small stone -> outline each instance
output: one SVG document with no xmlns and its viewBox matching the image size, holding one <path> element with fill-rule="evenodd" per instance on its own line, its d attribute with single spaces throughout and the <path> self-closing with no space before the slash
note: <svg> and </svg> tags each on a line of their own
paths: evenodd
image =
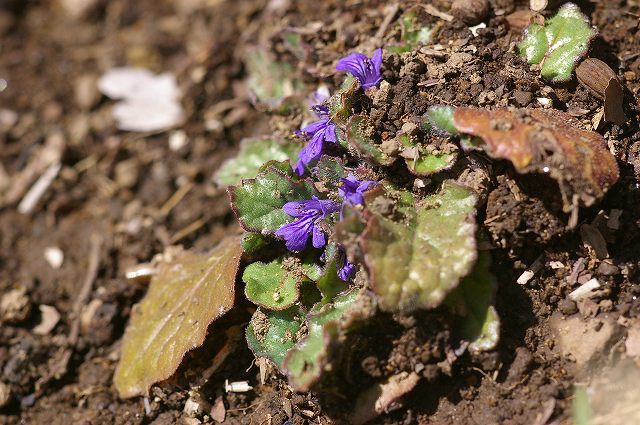
<svg viewBox="0 0 640 425">
<path fill-rule="evenodd" d="M 64 252 L 59 248 L 54 246 L 45 248 L 44 253 L 45 259 L 50 266 L 54 269 L 59 270 L 63 263 L 64 259 Z"/>
<path fill-rule="evenodd" d="M 97 84 L 97 76 L 86 74 L 76 78 L 74 90 L 75 100 L 78 106 L 83 109 L 88 110 L 95 106 L 99 101 L 101 96 Z"/>
<path fill-rule="evenodd" d="M 19 288 L 13 289 L 3 295 L 0 301 L 0 322 L 15 324 L 22 322 L 28 318 L 30 314 L 32 306 L 25 287 L 21 287 Z"/>
<path fill-rule="evenodd" d="M 627 71 L 625 72 L 624 73 L 624 77 L 626 81 L 631 82 L 635 81 L 637 77 L 636 73 L 632 71 Z"/>
<path fill-rule="evenodd" d="M 578 312 L 577 304 L 573 301 L 570 299 L 565 299 L 560 302 L 558 306 L 560 311 L 562 314 L 567 316 L 572 315 Z"/>
<path fill-rule="evenodd" d="M 2 408 L 8 404 L 11 398 L 11 388 L 6 384 L 2 382 L 0 382 L 0 408 Z"/>
<path fill-rule="evenodd" d="M 613 264 L 608 261 L 603 261 L 599 266 L 597 270 L 597 273 L 604 276 L 611 276 L 619 274 L 620 270 L 617 266 Z"/>
<path fill-rule="evenodd" d="M 521 106 L 527 106 L 533 99 L 533 94 L 530 92 L 518 90 L 513 91 L 513 97 L 516 103 Z"/>
<path fill-rule="evenodd" d="M 476 25 L 486 19 L 489 13 L 489 4 L 488 0 L 454 0 L 450 11 L 453 16 L 466 24 L 466 25 L 471 26 Z"/>
</svg>

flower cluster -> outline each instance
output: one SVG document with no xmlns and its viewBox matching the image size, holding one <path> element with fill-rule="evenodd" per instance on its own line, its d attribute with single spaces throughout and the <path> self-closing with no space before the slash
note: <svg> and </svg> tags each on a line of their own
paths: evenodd
<svg viewBox="0 0 640 425">
<path fill-rule="evenodd" d="M 304 174 L 307 166 L 320 158 L 325 148 L 325 143 L 337 143 L 336 126 L 331 120 L 328 107 L 322 103 L 329 97 L 326 93 L 318 91 L 312 95 L 312 110 L 318 119 L 295 133 L 298 135 L 309 140 L 307 144 L 300 152 L 294 170 L 300 177 Z M 371 59 L 360 53 L 353 53 L 342 59 L 336 65 L 337 70 L 350 72 L 354 77 L 358 79 L 363 89 L 367 89 L 378 85 L 381 80 L 380 68 L 382 61 L 382 49 L 377 49 Z"/>
<path fill-rule="evenodd" d="M 297 219 L 282 226 L 275 232 L 276 236 L 284 239 L 287 249 L 293 252 L 300 252 L 306 248 L 310 238 L 313 247 L 319 249 L 324 247 L 327 242 L 324 229 L 332 214 L 342 210 L 345 205 L 362 205 L 364 201 L 364 193 L 377 183 L 370 180 L 360 180 L 351 174 L 345 178 L 340 179 L 338 194 L 342 199 L 342 203 L 319 199 L 315 196 L 308 200 L 286 203 L 283 207 L 284 212 Z M 307 144 L 300 152 L 294 170 L 297 175 L 303 176 L 310 163 L 318 160 L 325 149 L 325 143 L 337 143 L 336 126 L 331 120 L 329 108 L 324 102 L 329 98 L 328 93 L 317 91 L 312 96 L 311 109 L 318 119 L 310 124 L 297 131 L 297 135 L 308 140 Z M 338 70 L 350 72 L 360 83 L 364 90 L 378 85 L 381 80 L 380 70 L 382 59 L 382 49 L 377 49 L 371 59 L 360 53 L 353 53 L 339 61 L 336 66 Z M 356 266 L 347 260 L 344 250 L 340 248 L 336 259 L 339 268 L 338 275 L 344 282 L 354 278 Z"/>
</svg>

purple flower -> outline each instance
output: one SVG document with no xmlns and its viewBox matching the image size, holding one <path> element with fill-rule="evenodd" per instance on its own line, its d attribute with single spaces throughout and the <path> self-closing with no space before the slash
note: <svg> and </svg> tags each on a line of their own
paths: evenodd
<svg viewBox="0 0 640 425">
<path fill-rule="evenodd" d="M 324 105 L 315 105 L 312 109 L 320 119 L 308 125 L 295 133 L 299 135 L 310 139 L 306 146 L 302 149 L 298 155 L 298 160 L 293 170 L 300 176 L 304 175 L 306 165 L 314 161 L 319 159 L 324 149 L 324 142 L 336 143 L 337 141 L 335 125 L 330 120 L 328 113 L 328 107 Z"/>
<path fill-rule="evenodd" d="M 359 181 L 352 173 L 346 178 L 340 178 L 341 184 L 338 190 L 339 195 L 342 197 L 345 203 L 353 205 L 362 205 L 364 202 L 363 194 L 373 185 L 378 184 L 374 181 L 368 180 Z"/>
<path fill-rule="evenodd" d="M 342 280 L 346 282 L 351 280 L 355 276 L 356 270 L 356 266 L 347 260 L 345 254 L 341 255 L 342 264 L 338 271 L 338 277 Z"/>
<path fill-rule="evenodd" d="M 312 236 L 312 245 L 316 248 L 322 248 L 326 243 L 326 239 L 324 234 L 320 227 L 318 222 L 330 214 L 338 211 L 340 207 L 339 203 L 329 200 L 320 200 L 314 195 L 311 200 L 296 202 L 288 202 L 283 207 L 284 212 L 294 217 L 299 217 L 294 222 L 283 225 L 274 233 L 285 240 L 287 249 L 294 252 L 302 251 L 306 247 L 309 237 Z"/>
<path fill-rule="evenodd" d="M 382 61 L 382 49 L 378 48 L 374 53 L 371 59 L 360 53 L 353 53 L 338 61 L 336 69 L 340 71 L 345 71 L 350 73 L 358 79 L 363 89 L 377 86 L 381 80 L 380 68 Z"/>
</svg>

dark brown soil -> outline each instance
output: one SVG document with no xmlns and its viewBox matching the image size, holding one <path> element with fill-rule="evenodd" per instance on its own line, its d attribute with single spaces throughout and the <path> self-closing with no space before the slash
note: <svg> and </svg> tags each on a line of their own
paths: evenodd
<svg viewBox="0 0 640 425">
<path fill-rule="evenodd" d="M 430 311 L 406 317 L 380 315 L 360 333 L 330 395 L 294 394 L 274 370 L 263 385 L 242 333 L 251 308 L 243 302 L 210 330 L 210 334 L 227 334 L 190 353 L 174 378 L 152 388 L 147 412 L 142 399 L 120 400 L 111 382 L 121 338 L 132 307 L 145 294 L 145 285 L 125 279 L 126 271 L 174 244 L 206 251 L 227 234 L 239 231 L 224 192 L 211 177 L 244 137 L 288 130 L 301 124 L 296 117 L 270 117 L 250 105 L 242 56 L 248 46 L 260 42 L 299 68 L 307 82 L 340 83 L 331 70 L 335 60 L 359 46 L 373 47 L 372 40 L 390 9 L 384 1 L 165 1 L 83 0 L 92 7 L 78 18 L 55 2 L 0 1 L 0 297 L 22 288 L 13 319 L 4 318 L 0 331 L 0 424 L 211 424 L 211 407 L 224 403 L 227 423 L 266 424 L 341 423 L 358 393 L 382 376 L 415 371 L 424 378 L 403 401 L 403 407 L 375 419 L 379 424 L 570 424 L 574 384 L 588 381 L 595 370 L 615 367 L 625 355 L 626 332 L 640 316 L 637 275 L 640 264 L 640 143 L 637 96 L 640 91 L 640 7 L 634 1 L 578 2 L 600 32 L 589 54 L 610 64 L 626 87 L 625 110 L 631 120 L 624 126 L 604 124 L 599 127 L 621 167 L 621 179 L 600 205 L 580 212 L 577 229 L 567 230 L 567 216 L 548 195 L 556 189 L 534 176 L 519 176 L 505 163 L 475 157 L 491 178 L 483 189 L 487 205 L 480 214 L 498 282 L 497 309 L 502 322 L 500 347 L 493 352 L 457 358 L 454 333 L 443 311 Z M 602 102 L 576 82 L 550 87 L 516 53 L 519 34 L 508 27 L 506 15 L 527 8 L 527 1 L 492 0 L 490 16 L 475 37 L 465 24 L 421 13 L 420 20 L 439 29 L 431 43 L 439 47 L 404 56 L 385 55 L 384 78 L 390 85 L 388 97 L 370 109 L 380 139 L 392 138 L 407 119 L 424 113 L 429 105 L 543 107 L 537 98 L 550 99 L 552 107 L 570 112 L 589 128 Z M 113 66 L 132 65 L 176 74 L 184 95 L 186 145 L 174 151 L 168 143 L 175 130 L 149 135 L 117 131 L 110 113 L 114 103 L 100 95 L 92 82 Z M 44 147 L 61 157 L 62 169 L 31 214 L 19 213 L 16 206 L 44 170 Z M 304 38 L 313 51 L 301 64 L 281 44 L 277 34 L 285 27 L 306 27 Z M 226 344 L 233 352 L 205 386 L 196 391 L 191 386 Z M 576 305 L 566 295 L 593 277 L 605 288 L 599 295 Z M 51 306 L 61 315 L 58 325 L 43 335 L 33 332 L 43 317 L 41 306 Z M 225 393 L 224 381 L 248 380 L 255 389 L 245 393 Z M 55 246 L 65 254 L 62 266 L 56 270 L 45 260 L 44 251 Z M 204 398 L 205 411 L 191 416 L 183 411 L 187 399 Z M 561 334 L 567 318 L 578 318 L 586 333 Z M 84 280 L 92 280 L 91 293 L 73 314 Z M 593 236 L 593 228 L 605 242 L 605 261 Z M 529 268 L 536 274 L 524 285 L 515 282 Z M 388 43 L 399 37 L 391 28 L 382 36 Z M 438 0 L 432 5 L 447 12 L 450 1 Z M 579 354 L 573 337 L 586 347 L 588 355 Z M 79 326 L 79 338 L 72 338 L 74 326 Z M 400 10 L 415 2 L 399 1 Z M 98 266 L 93 279 L 92 261 Z"/>
</svg>

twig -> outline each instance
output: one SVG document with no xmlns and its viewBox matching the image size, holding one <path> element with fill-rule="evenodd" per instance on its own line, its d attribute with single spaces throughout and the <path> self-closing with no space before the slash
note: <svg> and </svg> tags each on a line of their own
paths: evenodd
<svg viewBox="0 0 640 425">
<path fill-rule="evenodd" d="M 18 206 L 18 211 L 22 214 L 30 214 L 41 198 L 55 179 L 57 176 L 61 168 L 61 162 L 56 162 L 49 166 L 28 191 Z"/>
<path fill-rule="evenodd" d="M 92 290 L 93 283 L 96 279 L 99 268 L 100 257 L 100 253 L 103 241 L 102 237 L 99 234 L 95 233 L 90 236 L 90 244 L 91 244 L 88 269 L 83 285 L 73 307 L 72 314 L 73 320 L 70 332 L 68 338 L 68 344 L 72 349 L 77 342 L 79 334 L 81 310 L 87 302 Z"/>
<path fill-rule="evenodd" d="M 374 39 L 378 40 L 379 42 L 382 41 L 382 38 L 399 10 L 399 3 L 395 3 L 390 5 L 384 19 L 374 37 Z"/>
<path fill-rule="evenodd" d="M 35 383 L 35 395 L 38 396 L 42 393 L 45 385 L 53 379 L 59 379 L 67 372 L 69 361 L 77 343 L 79 334 L 81 311 L 90 296 L 92 287 L 97 275 L 99 267 L 100 253 L 103 240 L 101 236 L 97 233 L 91 235 L 90 241 L 91 245 L 88 270 L 82 287 L 71 312 L 72 321 L 71 328 L 67 340 L 67 345 L 60 348 L 49 363 L 51 365 L 48 371 Z"/>
<path fill-rule="evenodd" d="M 186 195 L 193 187 L 193 183 L 188 182 L 178 188 L 176 192 L 166 201 L 164 205 L 160 208 L 159 213 L 161 217 L 166 217 L 171 211 Z"/>
</svg>

